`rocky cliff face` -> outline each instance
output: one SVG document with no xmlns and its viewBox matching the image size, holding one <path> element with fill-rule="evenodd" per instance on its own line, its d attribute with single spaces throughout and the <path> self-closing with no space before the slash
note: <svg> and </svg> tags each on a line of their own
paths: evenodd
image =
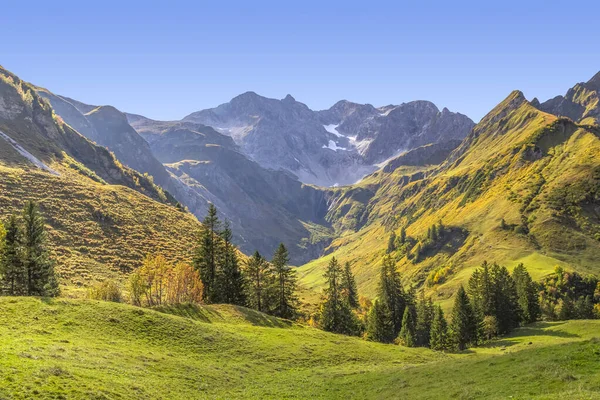
<svg viewBox="0 0 600 400">
<path fill-rule="evenodd" d="M 200 111 L 187 116 L 184 121 L 199 123 L 211 126 L 220 132 L 232 137 L 243 153 L 267 168 L 282 169 L 292 172 L 303 182 L 326 186 L 335 186 L 353 183 L 382 165 L 386 160 L 403 152 L 426 144 L 464 138 L 475 124 L 464 115 L 449 112 L 446 108 L 440 112 L 434 104 L 424 101 L 411 102 L 397 106 L 392 105 L 378 108 L 341 100 L 328 110 L 315 112 L 289 95 L 281 100 L 269 99 L 249 92 L 235 98 L 230 102 L 212 109 Z"/>
<path fill-rule="evenodd" d="M 573 88 L 569 89 L 565 96 L 557 96 L 541 104 L 536 99 L 531 102 L 541 110 L 556 115 L 565 116 L 575 121 L 583 124 L 596 125 L 600 125 L 600 71 L 587 82 L 576 84 Z"/>
</svg>

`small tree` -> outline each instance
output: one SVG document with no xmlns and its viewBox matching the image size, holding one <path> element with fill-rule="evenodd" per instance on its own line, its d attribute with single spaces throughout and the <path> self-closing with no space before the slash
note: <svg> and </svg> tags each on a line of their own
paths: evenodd
<svg viewBox="0 0 600 400">
<path fill-rule="evenodd" d="M 203 220 L 199 243 L 196 249 L 194 260 L 194 266 L 199 273 L 203 284 L 203 300 L 208 303 L 220 302 L 220 292 L 217 287 L 218 264 L 221 254 L 219 235 L 221 223 L 217 215 L 217 208 L 211 203 L 209 206 L 207 215 Z"/>
<path fill-rule="evenodd" d="M 392 231 L 389 237 L 388 242 L 387 250 L 387 254 L 394 252 L 396 249 L 396 235 L 394 231 Z"/>
<path fill-rule="evenodd" d="M 248 260 L 246 268 L 246 274 L 248 278 L 249 292 L 249 303 L 251 306 L 259 311 L 266 311 L 268 307 L 266 300 L 268 297 L 268 288 L 272 281 L 272 274 L 271 267 L 267 261 L 266 261 L 257 250 Z"/>
<path fill-rule="evenodd" d="M 229 222 L 227 220 L 223 230 L 220 234 L 223 246 L 221 254 L 221 268 L 218 272 L 218 278 L 216 283 L 218 286 L 219 298 L 225 303 L 240 305 L 242 306 L 246 305 L 245 280 L 239 265 L 238 255 L 235 247 L 232 243 L 232 233 Z"/>
<path fill-rule="evenodd" d="M 453 346 L 458 350 L 465 350 L 469 345 L 477 342 L 477 321 L 468 297 L 462 285 L 461 285 L 457 292 L 452 312 L 452 319 L 450 329 L 450 335 Z"/>
<path fill-rule="evenodd" d="M 2 243 L 2 251 L 0 254 L 0 268 L 2 283 L 2 291 L 11 296 L 27 294 L 27 286 L 26 271 L 23 262 L 23 242 L 22 233 L 16 216 L 12 215 L 7 222 Z"/>
<path fill-rule="evenodd" d="M 295 294 L 296 286 L 296 275 L 294 270 L 288 266 L 289 256 L 286 248 L 282 242 L 278 247 L 273 257 L 272 262 L 275 278 L 276 306 L 273 314 L 282 318 L 292 318 L 296 315 L 298 299 Z"/>
<path fill-rule="evenodd" d="M 366 338 L 369 340 L 385 343 L 391 343 L 394 339 L 393 325 L 390 317 L 390 313 L 385 303 L 376 299 L 368 314 Z"/>
<path fill-rule="evenodd" d="M 352 273 L 350 263 L 346 262 L 342 275 L 341 282 L 341 287 L 342 293 L 351 308 L 354 309 L 358 308 L 359 306 L 358 292 L 356 282 L 353 274 Z"/>
<path fill-rule="evenodd" d="M 50 258 L 48 250 L 46 246 L 46 233 L 44 220 L 40 213 L 39 208 L 34 202 L 29 201 L 26 205 L 23 214 L 23 262 L 26 275 L 26 289 L 28 295 L 57 296 L 59 292 L 58 280 L 55 274 L 54 267 L 54 263 Z"/>
<path fill-rule="evenodd" d="M 428 347 L 430 343 L 430 335 L 431 327 L 434 317 L 434 309 L 433 304 L 430 298 L 425 298 L 423 290 L 419 296 L 416 306 L 416 323 L 415 327 L 416 339 L 416 346 Z"/>
<path fill-rule="evenodd" d="M 416 344 L 415 323 L 414 319 L 412 310 L 411 312 L 411 307 L 406 307 L 404 313 L 401 331 L 400 331 L 398 339 L 401 344 L 407 347 L 414 347 Z"/>
<path fill-rule="evenodd" d="M 394 260 L 387 255 L 383 258 L 378 289 L 378 297 L 386 306 L 389 311 L 390 318 L 393 329 L 393 337 L 396 337 L 399 333 L 402 325 L 402 321 L 407 302 L 405 293 L 402 284 L 400 275 L 396 268 Z"/>
<path fill-rule="evenodd" d="M 538 291 L 536 286 L 524 265 L 521 262 L 513 271 L 512 276 L 515 283 L 517 294 L 518 304 L 521 311 L 521 319 L 523 323 L 530 323 L 534 322 L 539 318 L 541 313 L 539 301 Z"/>
<path fill-rule="evenodd" d="M 448 340 L 447 323 L 442 309 L 439 305 L 436 309 L 434 318 L 432 324 L 430 334 L 430 346 L 433 350 L 442 351 L 448 349 Z"/>
<path fill-rule="evenodd" d="M 352 312 L 348 303 L 344 298 L 341 291 L 341 282 L 342 270 L 336 258 L 333 256 L 324 275 L 327 281 L 327 287 L 325 290 L 325 300 L 321 306 L 321 327 L 325 330 L 331 332 L 353 335 L 358 333 L 358 322 L 357 318 Z"/>
</svg>

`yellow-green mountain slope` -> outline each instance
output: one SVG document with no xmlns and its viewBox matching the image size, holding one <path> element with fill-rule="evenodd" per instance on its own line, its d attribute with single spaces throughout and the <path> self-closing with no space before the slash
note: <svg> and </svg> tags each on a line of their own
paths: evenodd
<svg viewBox="0 0 600 400">
<path fill-rule="evenodd" d="M 370 297 L 375 295 L 380 261 L 386 250 L 388 236 L 406 226 L 408 237 L 423 241 L 430 226 L 442 221 L 450 233 L 444 239 L 422 254 L 418 262 L 399 251 L 392 253 L 407 284 L 424 285 L 428 275 L 449 266 L 445 281 L 428 289 L 437 301 L 447 301 L 459 284 L 467 280 L 473 268 L 485 260 L 496 261 L 511 267 L 522 261 L 536 279 L 552 270 L 555 265 L 564 265 L 584 273 L 600 271 L 600 130 L 597 126 L 579 125 L 571 120 L 543 112 L 527 101 L 521 92 L 515 91 L 486 116 L 444 162 L 436 166 L 401 166 L 391 171 L 381 170 L 354 186 L 339 189 L 331 203 L 329 216 L 342 234 L 330 247 L 331 254 L 301 267 L 300 271 L 302 284 L 318 291 L 323 283 L 322 272 L 331 255 L 352 263 L 361 293 Z"/>
</svg>

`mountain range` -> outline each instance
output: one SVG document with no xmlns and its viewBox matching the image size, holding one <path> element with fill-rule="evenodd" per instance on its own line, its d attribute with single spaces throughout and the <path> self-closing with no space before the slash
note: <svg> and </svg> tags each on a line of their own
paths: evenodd
<svg viewBox="0 0 600 400">
<path fill-rule="evenodd" d="M 600 252 L 600 163 L 599 114 L 600 74 L 549 101 L 527 100 L 520 91 L 513 92 L 476 125 L 467 117 L 424 101 L 377 107 L 341 101 L 327 110 L 313 111 L 289 95 L 282 100 L 268 99 L 249 91 L 216 108 L 195 112 L 179 121 L 157 121 L 110 107 L 89 105 L 24 82 L 10 72 L 0 68 L 0 176 L 2 216 L 29 198 L 42 200 L 54 240 L 59 241 L 60 261 L 81 286 L 92 269 L 114 274 L 136 267 L 149 249 L 189 258 L 190 244 L 208 204 L 215 203 L 223 218 L 231 221 L 236 243 L 245 254 L 257 250 L 269 257 L 279 242 L 287 243 L 293 263 L 299 265 L 302 285 L 316 293 L 322 285 L 323 268 L 332 255 L 351 263 L 362 294 L 374 296 L 380 257 L 390 250 L 406 281 L 421 286 L 438 271 L 446 270 L 444 280 L 426 288 L 440 301 L 447 301 L 472 268 L 488 258 L 511 266 L 524 261 L 536 278 L 544 275 L 557 264 L 592 273 Z M 426 240 L 428 228 L 441 222 L 446 228 L 446 237 L 433 244 Z M 388 236 L 406 231 L 409 244 L 388 249 Z M 134 250 L 125 255 L 121 247 L 126 241 Z M 58 217 L 67 211 L 69 224 Z M 94 251 L 83 249 L 92 242 Z"/>
</svg>

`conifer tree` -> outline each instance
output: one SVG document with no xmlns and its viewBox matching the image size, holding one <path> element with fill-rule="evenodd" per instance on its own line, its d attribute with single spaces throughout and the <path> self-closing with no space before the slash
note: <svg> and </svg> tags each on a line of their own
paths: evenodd
<svg viewBox="0 0 600 400">
<path fill-rule="evenodd" d="M 220 255 L 219 229 L 221 224 L 217 215 L 217 209 L 213 204 L 209 204 L 208 213 L 203 222 L 199 242 L 194 259 L 194 267 L 199 272 L 201 280 L 203 284 L 203 300 L 208 303 L 215 303 L 220 301 L 220 294 L 217 285 L 218 262 Z"/>
<path fill-rule="evenodd" d="M 522 323 L 530 323 L 534 322 L 539 318 L 541 313 L 538 292 L 536 286 L 524 265 L 521 262 L 513 271 L 512 275 L 516 288 L 519 306 L 521 310 Z"/>
<path fill-rule="evenodd" d="M 346 300 L 351 308 L 354 309 L 358 308 L 359 306 L 358 292 L 356 282 L 353 274 L 352 273 L 350 263 L 346 261 L 342 275 L 341 281 L 342 293 L 345 296 Z"/>
<path fill-rule="evenodd" d="M 275 278 L 276 307 L 274 311 L 275 315 L 282 318 L 292 318 L 296 313 L 298 300 L 295 294 L 296 286 L 296 274 L 294 270 L 288 266 L 289 256 L 286 248 L 282 242 L 278 247 L 273 257 L 272 262 Z"/>
<path fill-rule="evenodd" d="M 495 264 L 492 266 L 493 282 L 493 289 L 496 313 L 488 315 L 496 317 L 498 325 L 498 333 L 503 334 L 508 333 L 519 325 L 521 318 L 516 287 L 515 282 L 510 275 L 506 267 Z"/>
<path fill-rule="evenodd" d="M 27 294 L 26 275 L 25 267 L 23 263 L 23 242 L 22 233 L 16 215 L 11 215 L 7 222 L 1 247 L 2 251 L 0 254 L 0 271 L 2 279 L 2 291 L 11 296 Z"/>
<path fill-rule="evenodd" d="M 462 285 L 461 285 L 457 292 L 452 312 L 452 318 L 450 328 L 450 339 L 453 347 L 459 350 L 464 350 L 471 344 L 476 344 L 477 340 L 477 321 L 468 297 Z"/>
<path fill-rule="evenodd" d="M 399 339 L 400 343 L 407 347 L 414 347 L 416 344 L 415 323 L 413 313 L 410 307 L 405 307 L 404 315 L 403 316 L 402 327 L 399 334 Z"/>
<path fill-rule="evenodd" d="M 370 340 L 385 343 L 391 343 L 394 339 L 393 327 L 389 310 L 384 302 L 376 299 L 373 305 L 369 311 L 367 322 L 367 329 L 366 336 L 368 340 Z"/>
<path fill-rule="evenodd" d="M 271 267 L 267 261 L 266 261 L 257 250 L 248 260 L 247 265 L 247 273 L 249 288 L 249 301 L 251 306 L 259 311 L 267 311 L 269 305 L 267 300 L 268 298 L 268 290 L 269 286 L 272 282 L 272 274 Z"/>
<path fill-rule="evenodd" d="M 422 346 L 426 347 L 429 346 L 431 326 L 434 318 L 434 307 L 431 298 L 425 298 L 423 290 L 420 294 L 416 304 L 416 323 L 415 327 L 416 339 L 416 346 Z"/>
<path fill-rule="evenodd" d="M 221 258 L 221 262 L 222 266 L 220 270 L 219 278 L 217 281 L 221 298 L 223 302 L 242 306 L 246 305 L 246 298 L 244 277 L 240 268 L 237 253 L 235 247 L 232 243 L 232 232 L 230 226 L 229 221 L 225 221 L 224 228 L 220 233 L 222 239 L 223 247 Z"/>
<path fill-rule="evenodd" d="M 346 334 L 356 334 L 358 331 L 358 322 L 356 317 L 345 300 L 341 290 L 341 285 L 342 269 L 335 257 L 332 257 L 324 275 L 327 281 L 327 287 L 325 290 L 325 300 L 321 307 L 321 325 L 323 329 L 330 332 Z"/>
<path fill-rule="evenodd" d="M 448 340 L 447 323 L 442 309 L 439 305 L 436 309 L 434 318 L 432 324 L 430 334 L 430 345 L 431 349 L 439 351 L 446 350 L 448 347 Z"/>
<path fill-rule="evenodd" d="M 400 244 L 404 244 L 406 241 L 406 231 L 405 227 L 402 227 L 400 231 L 400 236 L 399 234 L 398 240 Z"/>
<path fill-rule="evenodd" d="M 382 265 L 378 290 L 378 297 L 386 306 L 389 311 L 391 323 L 393 327 L 393 336 L 396 337 L 400 331 L 403 317 L 406 306 L 406 295 L 404 292 L 400 275 L 396 268 L 394 260 L 390 256 L 385 256 L 383 260 Z"/>
<path fill-rule="evenodd" d="M 23 214 L 23 263 L 26 274 L 26 289 L 28 295 L 55 296 L 59 294 L 58 280 L 54 270 L 54 262 L 50 259 L 48 250 L 46 246 L 46 233 L 44 220 L 40 213 L 37 205 L 33 202 L 29 201 L 26 205 Z"/>
<path fill-rule="evenodd" d="M 394 252 L 396 249 L 396 235 L 394 231 L 392 231 L 388 239 L 387 251 L 385 252 L 388 254 Z"/>
</svg>

